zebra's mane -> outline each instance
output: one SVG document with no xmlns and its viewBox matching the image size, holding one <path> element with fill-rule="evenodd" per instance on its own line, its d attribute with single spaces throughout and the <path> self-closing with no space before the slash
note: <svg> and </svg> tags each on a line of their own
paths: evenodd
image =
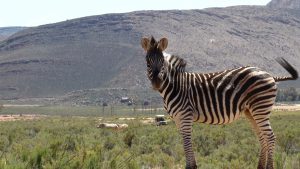
<svg viewBox="0 0 300 169">
<path fill-rule="evenodd" d="M 171 64 L 171 70 L 174 70 L 180 72 L 185 72 L 186 62 L 186 61 L 178 56 L 174 55 L 171 55 L 164 52 L 163 55 L 164 55 L 164 59 L 169 63 L 170 66 Z"/>
</svg>

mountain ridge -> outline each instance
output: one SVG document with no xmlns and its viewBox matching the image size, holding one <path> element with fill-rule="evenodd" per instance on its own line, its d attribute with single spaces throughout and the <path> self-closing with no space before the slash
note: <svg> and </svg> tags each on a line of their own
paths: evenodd
<svg viewBox="0 0 300 169">
<path fill-rule="evenodd" d="M 26 27 L 16 26 L 14 27 L 0 27 L 0 41 L 2 41 L 6 39 L 10 36 L 16 33 L 25 29 L 26 29 Z"/>
<path fill-rule="evenodd" d="M 213 8 L 201 10 L 140 11 L 121 14 L 109 14 L 80 18 L 57 23 L 44 25 L 27 29 L 16 33 L 0 43 L 0 90 L 2 99 L 37 97 L 58 97 L 70 92 L 98 88 L 126 88 L 132 90 L 136 89 L 150 90 L 149 82 L 146 76 L 146 69 L 143 50 L 140 46 L 140 39 L 144 36 L 153 36 L 157 38 L 165 37 L 169 38 L 169 46 L 166 51 L 173 54 L 177 54 L 188 62 L 187 71 L 206 72 L 218 71 L 245 65 L 251 65 L 259 67 L 269 72 L 275 76 L 288 75 L 276 62 L 274 58 L 283 56 L 296 67 L 300 67 L 300 49 L 296 47 L 300 42 L 297 37 L 300 37 L 300 12 L 293 10 L 280 10 L 254 6 L 239 6 L 224 8 Z"/>
<path fill-rule="evenodd" d="M 268 7 L 273 8 L 280 8 L 295 9 L 300 9 L 300 1 L 298 0 L 274 0 L 270 1 L 267 5 Z"/>
</svg>

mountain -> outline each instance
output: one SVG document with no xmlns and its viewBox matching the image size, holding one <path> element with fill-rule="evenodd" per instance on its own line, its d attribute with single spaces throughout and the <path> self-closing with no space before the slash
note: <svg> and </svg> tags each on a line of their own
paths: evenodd
<svg viewBox="0 0 300 169">
<path fill-rule="evenodd" d="M 300 1 L 298 0 L 273 0 L 267 4 L 268 7 L 275 8 L 281 8 L 296 9 L 300 9 Z"/>
<path fill-rule="evenodd" d="M 187 71 L 207 72 L 218 71 L 244 65 L 252 65 L 257 66 L 277 76 L 288 75 L 288 73 L 275 62 L 275 57 L 284 57 L 296 67 L 300 67 L 300 11 L 292 10 L 279 10 L 270 8 L 253 6 L 238 6 L 225 8 L 213 8 L 201 10 L 142 11 L 120 14 L 110 14 L 80 18 L 52 24 L 29 28 L 16 33 L 0 43 L 0 99 L 7 99 L 45 97 L 56 97 L 64 95 L 68 97 L 82 97 L 88 89 L 88 93 L 106 90 L 111 91 L 111 98 L 119 98 L 114 93 L 124 89 L 129 91 L 136 90 L 145 91 L 144 97 L 151 91 L 146 74 L 145 55 L 140 45 L 140 37 L 152 35 L 157 38 L 165 37 L 169 38 L 169 46 L 166 51 L 183 57 L 188 62 Z"/>
<path fill-rule="evenodd" d="M 0 27 L 0 41 L 1 41 L 16 33 L 17 32 L 21 31 L 22 30 L 27 28 L 25 27 Z"/>
</svg>

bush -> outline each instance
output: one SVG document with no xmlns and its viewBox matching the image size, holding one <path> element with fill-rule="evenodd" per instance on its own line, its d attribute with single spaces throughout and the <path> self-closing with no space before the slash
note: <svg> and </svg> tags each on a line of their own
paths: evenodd
<svg viewBox="0 0 300 169">
<path fill-rule="evenodd" d="M 149 125 L 144 125 L 135 121 L 131 122 L 129 130 L 116 131 L 104 129 L 95 128 L 96 118 L 90 117 L 86 118 L 66 117 L 50 117 L 41 120 L 9 122 L 0 122 L 0 155 L 2 154 L 0 161 L 0 167 L 5 169 L 12 168 L 20 169 L 27 168 L 57 168 L 61 169 L 82 168 L 92 169 L 105 168 L 134 168 L 184 168 L 185 160 L 181 136 L 176 128 L 174 123 L 170 123 L 166 126 L 160 127 Z M 193 125 L 193 146 L 196 158 L 199 168 L 240 168 L 251 169 L 257 167 L 259 152 L 259 141 L 252 130 L 248 121 L 242 118 L 238 121 L 226 126 L 198 124 Z M 281 168 L 294 169 L 299 168 L 300 146 L 300 130 L 299 126 L 300 112 L 273 112 L 271 119 L 272 126 L 277 137 L 277 141 L 274 161 L 277 168 Z M 111 122 L 116 119 L 110 118 Z"/>
<path fill-rule="evenodd" d="M 116 145 L 114 141 L 111 139 L 107 139 L 104 144 L 104 148 L 108 150 L 112 150 L 115 146 Z"/>
<path fill-rule="evenodd" d="M 135 136 L 132 132 L 127 132 L 124 138 L 123 139 L 124 143 L 129 147 L 133 146 L 132 145 L 133 139 Z"/>
</svg>

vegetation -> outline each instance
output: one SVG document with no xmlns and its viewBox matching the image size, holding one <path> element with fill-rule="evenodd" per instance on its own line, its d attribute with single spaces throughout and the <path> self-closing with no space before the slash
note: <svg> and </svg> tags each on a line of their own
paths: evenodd
<svg viewBox="0 0 300 169">
<path fill-rule="evenodd" d="M 149 124 L 145 124 L 141 123 L 141 116 L 134 120 L 126 121 L 121 121 L 115 117 L 108 117 L 101 120 L 129 124 L 128 129 L 118 131 L 109 129 L 100 129 L 95 126 L 100 122 L 98 118 L 94 116 L 87 117 L 73 116 L 45 116 L 32 121 L 20 121 L 0 122 L 0 169 L 21 169 L 33 168 L 37 169 L 46 168 L 68 169 L 83 168 L 124 169 L 128 168 L 132 169 L 139 168 L 184 168 L 185 161 L 181 138 L 174 124 L 159 127 Z M 243 117 L 233 124 L 216 126 L 212 125 L 198 124 L 194 125 L 193 140 L 194 148 L 199 167 L 204 169 L 217 168 L 227 169 L 228 168 L 247 168 L 251 169 L 256 167 L 258 159 L 259 145 L 258 141 L 251 129 L 250 124 Z M 299 126 L 300 112 L 273 112 L 271 122 L 277 137 L 277 144 L 275 156 L 275 164 L 276 168 L 294 169 L 299 169 L 300 161 L 300 130 Z"/>
<path fill-rule="evenodd" d="M 289 88 L 281 89 L 278 90 L 277 98 L 276 96 L 276 101 L 282 102 L 283 101 L 291 102 L 296 101 L 300 101 L 300 92 L 296 88 L 292 87 Z"/>
</svg>

